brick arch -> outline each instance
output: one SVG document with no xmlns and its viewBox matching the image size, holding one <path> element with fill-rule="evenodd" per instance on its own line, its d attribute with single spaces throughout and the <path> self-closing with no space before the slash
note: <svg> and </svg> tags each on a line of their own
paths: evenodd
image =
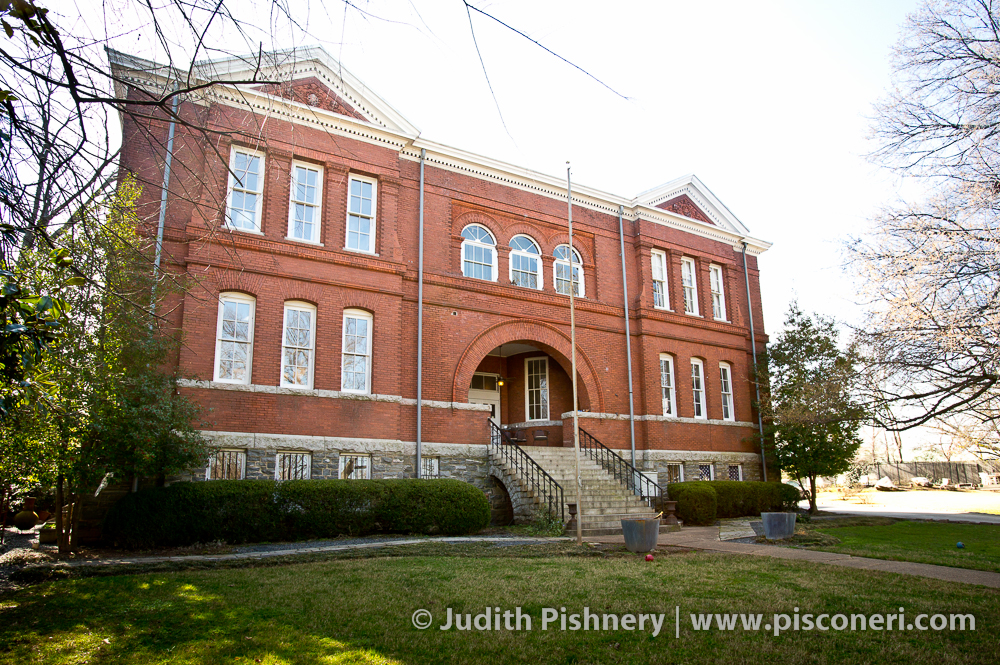
<svg viewBox="0 0 1000 665">
<path fill-rule="evenodd" d="M 500 240 L 501 244 L 509 248 L 510 242 L 516 235 L 524 235 L 530 237 L 539 247 L 540 250 L 544 255 L 545 237 L 540 229 L 526 222 L 520 221 L 515 221 L 504 228 L 504 235 Z"/>
<path fill-rule="evenodd" d="M 572 379 L 571 362 L 571 338 L 557 328 L 545 323 L 523 320 L 514 320 L 496 324 L 483 331 L 468 345 L 458 363 L 453 382 L 452 402 L 466 402 L 472 377 L 481 360 L 491 351 L 502 344 L 521 342 L 532 344 L 551 356 Z M 604 413 L 604 399 L 597 374 L 591 361 L 578 345 L 577 350 L 577 368 L 580 380 L 578 387 L 580 408 Z"/>
<path fill-rule="evenodd" d="M 580 255 L 583 262 L 584 266 L 593 265 L 594 263 L 590 248 L 591 240 L 585 236 L 578 236 L 574 233 L 574 247 Z M 554 234 L 546 239 L 546 244 L 543 250 L 546 256 L 552 256 L 557 246 L 569 243 L 568 233 L 564 232 L 559 232 Z"/>
<path fill-rule="evenodd" d="M 229 271 L 214 272 L 217 293 L 228 292 L 241 292 L 254 297 L 258 297 L 267 291 L 265 283 L 264 277 L 258 274 Z"/>
<path fill-rule="evenodd" d="M 483 226 L 491 232 L 499 244 L 503 243 L 501 231 L 503 227 L 498 220 L 479 212 L 469 212 L 462 215 L 456 219 L 453 227 L 455 235 L 460 235 L 463 229 L 472 224 L 478 224 Z"/>
</svg>

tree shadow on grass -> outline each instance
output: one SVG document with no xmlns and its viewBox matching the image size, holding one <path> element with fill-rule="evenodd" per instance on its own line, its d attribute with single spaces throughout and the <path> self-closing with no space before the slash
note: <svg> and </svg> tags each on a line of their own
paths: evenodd
<svg viewBox="0 0 1000 665">
<path fill-rule="evenodd" d="M 46 584 L 0 603 L 0 662 L 43 663 L 85 662 L 184 663 L 294 663 L 306 665 L 314 663 L 399 663 L 373 648 L 322 636 L 285 621 L 283 611 L 261 608 L 259 602 L 241 602 L 259 591 L 230 583 L 228 597 L 207 585 L 197 585 L 181 578 L 140 576 L 107 578 Z"/>
</svg>

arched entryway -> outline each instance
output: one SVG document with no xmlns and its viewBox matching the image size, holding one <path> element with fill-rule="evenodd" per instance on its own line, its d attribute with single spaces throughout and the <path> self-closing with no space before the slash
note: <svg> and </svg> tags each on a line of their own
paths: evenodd
<svg viewBox="0 0 1000 665">
<path fill-rule="evenodd" d="M 520 443 L 528 445 L 563 445 L 561 414 L 572 410 L 572 397 L 570 341 L 564 333 L 546 324 L 521 321 L 496 324 L 480 334 L 465 351 L 457 367 L 453 387 L 453 401 L 489 404 L 493 407 L 494 421 L 510 431 Z M 578 401 L 581 410 L 603 411 L 603 399 L 596 375 L 588 357 L 577 347 Z"/>
</svg>

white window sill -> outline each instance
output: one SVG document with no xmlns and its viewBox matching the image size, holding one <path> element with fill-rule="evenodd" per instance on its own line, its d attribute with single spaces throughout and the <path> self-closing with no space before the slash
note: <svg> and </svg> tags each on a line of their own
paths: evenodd
<svg viewBox="0 0 1000 665">
<path fill-rule="evenodd" d="M 733 323 L 727 319 L 723 318 L 714 318 L 713 320 L 717 322 L 724 323 Z"/>
<path fill-rule="evenodd" d="M 379 257 L 379 254 L 372 252 L 344 247 L 343 251 L 351 252 L 352 253 L 370 256 Z"/>
<path fill-rule="evenodd" d="M 282 389 L 286 389 L 300 391 L 309 391 L 313 390 L 313 386 L 307 386 L 288 384 L 280 384 L 278 387 Z"/>
<path fill-rule="evenodd" d="M 258 230 L 245 229 L 240 227 L 236 227 L 225 223 L 224 228 L 232 232 L 242 233 L 262 236 L 264 235 L 262 231 Z"/>
<path fill-rule="evenodd" d="M 284 240 L 298 243 L 302 244 L 306 244 L 320 247 L 324 247 L 323 243 L 316 241 L 308 240 L 294 237 L 290 236 L 285 236 Z"/>
<path fill-rule="evenodd" d="M 695 312 L 685 312 L 685 315 L 697 318 L 704 318 L 703 316 Z"/>
<path fill-rule="evenodd" d="M 465 275 L 463 272 L 462 276 L 465 278 L 470 279 L 477 281 L 484 281 L 490 283 L 498 284 L 498 279 L 490 279 L 492 280 L 478 278 L 471 276 Z"/>
<path fill-rule="evenodd" d="M 660 311 L 674 313 L 674 312 L 675 311 L 670 308 L 666 307 L 658 307 L 654 305 L 654 309 L 658 311 Z"/>
<path fill-rule="evenodd" d="M 370 391 L 345 390 L 342 389 L 340 392 L 344 394 L 353 395 L 371 395 Z"/>
<path fill-rule="evenodd" d="M 226 380 L 217 378 L 213 378 L 213 383 L 219 383 L 227 385 L 238 386 L 247 386 L 249 390 L 250 381 L 242 381 Z"/>
</svg>

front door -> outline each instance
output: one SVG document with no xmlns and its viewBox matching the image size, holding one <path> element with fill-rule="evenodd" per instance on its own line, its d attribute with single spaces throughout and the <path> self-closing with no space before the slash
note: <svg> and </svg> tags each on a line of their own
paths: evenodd
<svg viewBox="0 0 1000 665">
<path fill-rule="evenodd" d="M 473 377 L 471 386 L 469 392 L 469 403 L 476 404 L 485 404 L 491 406 L 491 419 L 498 426 L 501 424 L 500 405 L 499 376 L 494 374 L 476 373 Z"/>
<path fill-rule="evenodd" d="M 469 402 L 473 404 L 485 404 L 491 406 L 491 419 L 495 424 L 500 425 L 500 403 L 499 396 L 493 397 L 474 397 L 471 393 L 474 391 L 470 391 Z"/>
</svg>

